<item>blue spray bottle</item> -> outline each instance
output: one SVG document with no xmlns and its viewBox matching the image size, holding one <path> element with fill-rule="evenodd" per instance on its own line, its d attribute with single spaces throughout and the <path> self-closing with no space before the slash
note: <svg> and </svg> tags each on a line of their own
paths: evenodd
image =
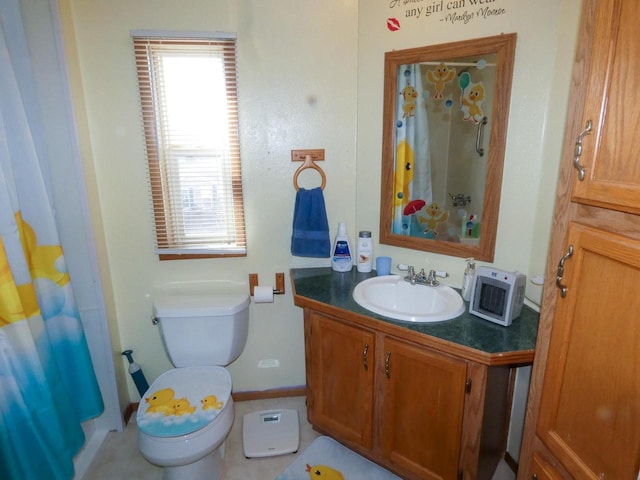
<svg viewBox="0 0 640 480">
<path fill-rule="evenodd" d="M 122 352 L 122 355 L 126 356 L 129 362 L 129 366 L 128 370 L 134 382 L 141 397 L 143 397 L 145 392 L 149 389 L 148 383 L 145 377 L 139 364 L 135 363 L 132 357 L 133 350 L 126 350 Z"/>
</svg>

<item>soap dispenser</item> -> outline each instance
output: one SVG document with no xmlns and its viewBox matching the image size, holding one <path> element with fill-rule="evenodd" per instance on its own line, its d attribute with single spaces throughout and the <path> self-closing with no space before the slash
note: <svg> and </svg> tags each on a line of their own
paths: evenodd
<svg viewBox="0 0 640 480">
<path fill-rule="evenodd" d="M 467 266 L 464 272 L 461 293 L 463 300 L 470 301 L 471 294 L 473 287 L 475 277 L 476 267 L 474 258 L 466 258 Z"/>
</svg>

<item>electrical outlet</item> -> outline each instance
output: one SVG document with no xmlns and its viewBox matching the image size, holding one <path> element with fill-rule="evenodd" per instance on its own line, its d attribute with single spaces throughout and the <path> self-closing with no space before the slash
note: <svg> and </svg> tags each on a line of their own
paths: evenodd
<svg viewBox="0 0 640 480">
<path fill-rule="evenodd" d="M 277 368 L 281 365 L 280 364 L 279 360 L 275 359 L 263 359 L 258 362 L 258 368 Z"/>
</svg>

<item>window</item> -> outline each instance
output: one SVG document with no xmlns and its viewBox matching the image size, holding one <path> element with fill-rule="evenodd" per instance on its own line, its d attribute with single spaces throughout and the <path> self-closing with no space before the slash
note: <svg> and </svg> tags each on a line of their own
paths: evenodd
<svg viewBox="0 0 640 480">
<path fill-rule="evenodd" d="M 156 251 L 162 260 L 171 259 L 246 255 L 246 245 L 239 143 L 236 75 L 236 35 L 226 34 L 195 38 L 147 32 L 132 32 L 137 70 L 156 238 Z"/>
</svg>

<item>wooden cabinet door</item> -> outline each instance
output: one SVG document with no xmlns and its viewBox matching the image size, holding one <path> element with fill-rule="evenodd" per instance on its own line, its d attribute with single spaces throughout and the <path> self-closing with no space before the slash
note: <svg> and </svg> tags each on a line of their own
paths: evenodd
<svg viewBox="0 0 640 480">
<path fill-rule="evenodd" d="M 636 479 L 640 462 L 640 293 L 640 240 L 570 222 L 567 233 L 567 245 L 573 245 L 573 255 L 565 261 L 563 282 L 567 287 L 566 297 L 557 300 L 543 385 L 536 434 L 573 477 L 583 479 Z"/>
<path fill-rule="evenodd" d="M 458 476 L 467 366 L 466 362 L 433 352 L 387 336 L 384 341 L 384 358 L 379 371 L 384 399 L 380 411 L 381 441 L 384 454 L 388 460 L 423 479 L 434 479 L 455 480 Z"/>
<path fill-rule="evenodd" d="M 370 450 L 372 443 L 373 405 L 373 388 L 375 336 L 372 331 L 350 325 L 311 310 L 310 316 L 311 328 L 309 357 L 311 374 L 308 413 L 310 422 L 321 430 L 329 432 L 338 440 L 355 443 Z"/>
<path fill-rule="evenodd" d="M 531 472 L 531 480 L 565 480 L 570 478 L 561 474 L 548 462 L 540 455 L 537 451 L 533 456 Z"/>
<path fill-rule="evenodd" d="M 582 154 L 576 159 L 584 168 L 584 180 L 580 181 L 576 172 L 573 194 L 573 201 L 639 214 L 640 210 L 640 162 L 637 158 L 640 147 L 640 90 L 637 85 L 640 77 L 640 36 L 638 32 L 638 19 L 640 15 L 640 2 L 636 0 L 599 0 L 595 2 L 586 2 L 585 15 L 590 15 L 593 21 L 591 59 L 589 67 L 582 125 L 585 129 L 588 121 L 592 124 L 591 133 L 582 137 Z"/>
</svg>

